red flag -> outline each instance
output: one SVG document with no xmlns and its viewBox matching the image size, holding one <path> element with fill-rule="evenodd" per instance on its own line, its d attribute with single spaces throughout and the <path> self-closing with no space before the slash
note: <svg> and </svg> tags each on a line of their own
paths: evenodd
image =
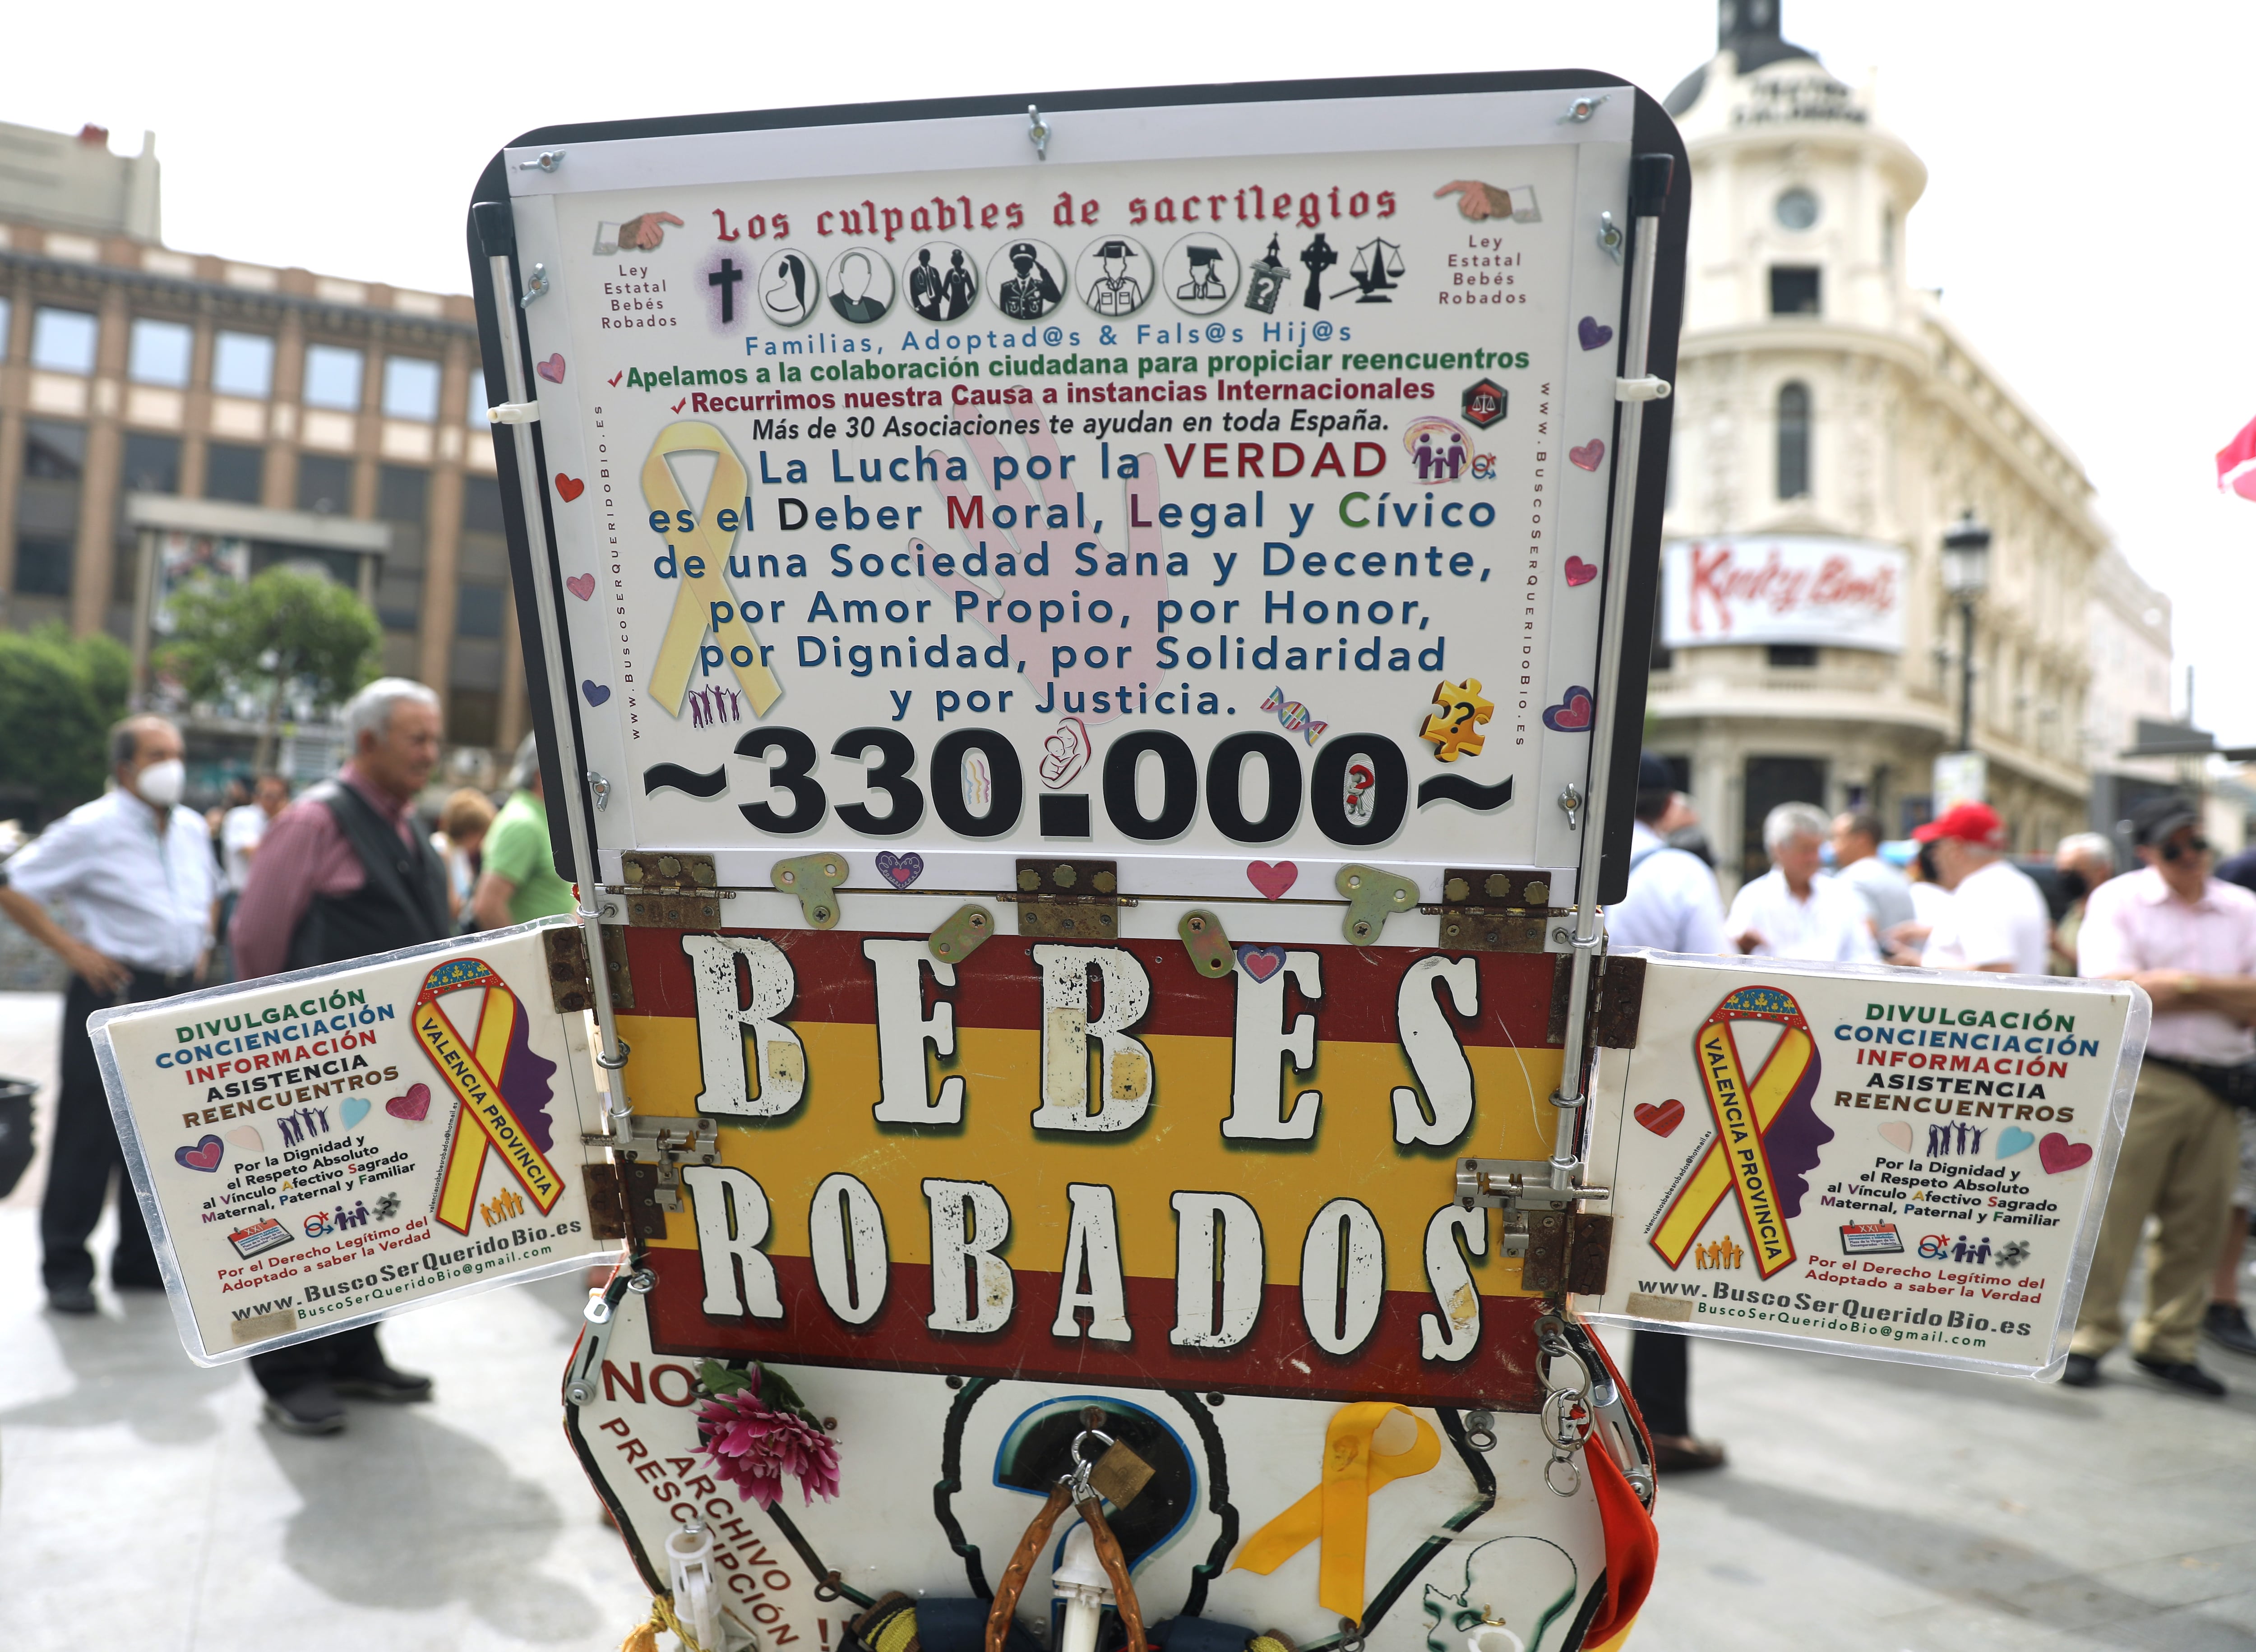
<svg viewBox="0 0 2256 1652">
<path fill-rule="evenodd" d="M 2251 420 L 2217 456 L 2219 489 L 2229 489 L 2245 498 L 2256 502 L 2256 420 Z"/>
</svg>

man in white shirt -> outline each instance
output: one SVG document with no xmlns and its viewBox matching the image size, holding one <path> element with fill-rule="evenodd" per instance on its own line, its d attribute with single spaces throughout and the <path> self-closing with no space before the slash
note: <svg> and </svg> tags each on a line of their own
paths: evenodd
<svg viewBox="0 0 2256 1652">
<path fill-rule="evenodd" d="M 165 718 L 139 715 L 117 725 L 109 737 L 116 789 L 55 822 L 0 870 L 0 911 L 63 960 L 74 972 L 64 1009 L 58 1108 L 41 1217 L 42 1271 L 51 1308 L 64 1313 L 95 1313 L 94 1264 L 84 1243 L 98 1222 L 116 1171 L 119 1234 L 109 1268 L 114 1288 L 162 1290 L 162 1278 L 123 1162 L 85 1023 L 97 1009 L 165 997 L 193 988 L 202 971 L 214 931 L 216 879 L 204 819 L 178 805 L 186 781 L 180 735 Z M 76 910 L 85 938 L 65 931 L 46 909 L 56 899 Z"/>
<path fill-rule="evenodd" d="M 1867 812 L 1848 812 L 1837 816 L 1830 826 L 1836 876 L 1864 901 L 1876 938 L 1884 938 L 1897 925 L 1914 921 L 1915 915 L 1909 883 L 1901 872 L 1880 856 L 1878 850 L 1885 831 L 1878 819 Z"/>
<path fill-rule="evenodd" d="M 2153 999 L 2151 1027 L 2062 1381 L 2083 1388 L 2099 1381 L 2098 1362 L 2123 1337 L 2122 1296 L 2148 1216 L 2157 1229 L 2146 1246 L 2146 1309 L 2129 1333 L 2134 1363 L 2164 1382 L 2207 1397 L 2223 1396 L 2226 1387 L 2196 1364 L 2195 1353 L 2211 1297 L 2210 1275 L 2225 1234 L 2238 1162 L 2235 1106 L 2226 1096 L 2256 1055 L 2256 896 L 2213 876 L 2197 810 L 2180 798 L 2168 795 L 2141 805 L 2133 817 L 2135 848 L 2144 869 L 2110 881 L 2091 892 L 2077 941 L 2080 974 L 2134 981 Z"/>
<path fill-rule="evenodd" d="M 1722 902 L 1713 873 L 1696 854 L 1667 844 L 1660 830 L 1672 814 L 1684 812 L 1667 762 L 1650 752 L 1641 756 L 1627 887 L 1624 899 L 1605 911 L 1609 946 L 1713 955 L 1724 952 Z M 1642 1327 L 1633 1339 L 1628 1382 L 1653 1440 L 1657 1465 L 1665 1472 L 1680 1473 L 1719 1467 L 1727 1460 L 1724 1447 L 1694 1436 L 1688 1415 L 1688 1338 Z"/>
<path fill-rule="evenodd" d="M 1773 809 L 1764 821 L 1764 842 L 1773 861 L 1771 871 L 1741 886 L 1724 924 L 1727 935 L 1741 954 L 1846 963 L 1878 961 L 1866 907 L 1853 891 L 1838 882 L 1816 876 L 1829 823 L 1821 811 L 1807 803 L 1786 803 Z"/>
<path fill-rule="evenodd" d="M 1921 960 L 1923 967 L 2023 974 L 2045 974 L 2051 929 L 2049 910 L 2036 883 L 2006 858 L 2006 835 L 2001 818 L 1985 803 L 1968 802 L 1956 805 L 1937 819 L 1915 829 L 1914 838 L 1930 845 L 1940 882 L 1951 895 L 1950 903 L 1929 934 Z"/>
<path fill-rule="evenodd" d="M 228 811 L 222 820 L 221 838 L 228 888 L 238 895 L 247 887 L 250 862 L 269 824 L 290 804 L 289 786 L 280 775 L 269 773 L 257 777 L 252 802 Z"/>
</svg>

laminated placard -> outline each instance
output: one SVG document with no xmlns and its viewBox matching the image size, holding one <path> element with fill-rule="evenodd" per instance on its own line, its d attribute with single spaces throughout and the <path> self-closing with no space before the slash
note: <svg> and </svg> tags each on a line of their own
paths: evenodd
<svg viewBox="0 0 2256 1652">
<path fill-rule="evenodd" d="M 1636 953 L 1645 968 L 1633 1044 L 1600 1051 L 1593 1089 L 1590 1181 L 1611 1190 L 1612 1249 L 1604 1296 L 1583 1300 L 1589 1315 L 1703 1335 L 1960 1368 L 2051 1377 L 2063 1367 L 2151 1017 L 2149 999 L 2130 982 Z"/>
<path fill-rule="evenodd" d="M 542 935 L 560 926 L 549 921 L 98 1012 L 88 1023 L 121 1143 L 188 1353 L 210 1365 L 373 1321 L 448 1295 L 581 1268 L 609 1253 L 591 1236 L 582 1136 L 603 1127 L 584 1011 L 557 1009 Z"/>
</svg>

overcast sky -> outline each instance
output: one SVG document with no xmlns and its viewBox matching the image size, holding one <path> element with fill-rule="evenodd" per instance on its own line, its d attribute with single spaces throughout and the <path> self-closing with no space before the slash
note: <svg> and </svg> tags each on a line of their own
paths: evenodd
<svg viewBox="0 0 2256 1652">
<path fill-rule="evenodd" d="M 1588 0 L 1538 7 L 1501 0 L 1474 7 L 1179 4 L 910 6 L 874 0 L 835 4 L 599 4 L 532 0 L 479 6 L 405 0 L 382 8 L 261 4 L 194 7 L 118 0 L 104 6 L 22 6 L 7 24 L 10 74 L 0 119 L 60 130 L 106 124 L 121 152 L 158 133 L 166 242 L 182 249 L 440 291 L 466 291 L 462 214 L 476 172 L 502 142 L 544 123 L 878 99 L 1340 74 L 1580 67 L 1618 73 L 1660 96 L 1714 49 L 1715 7 L 1700 0 Z M 2231 742 L 2256 743 L 2256 649 L 2250 637 L 2256 504 L 2216 493 L 2212 453 L 2256 413 L 2256 329 L 2248 320 L 2256 223 L 2240 197 L 2256 8 L 2242 4 L 1968 4 L 1965 0 L 1785 0 L 1786 32 L 1853 85 L 1880 70 L 1880 117 L 1924 158 L 1931 184 L 1907 225 L 1908 263 L 1983 354 L 2076 453 L 2097 486 L 2098 509 L 2136 567 L 2173 597 L 2178 661 L 2197 668 L 2196 719 Z"/>
</svg>

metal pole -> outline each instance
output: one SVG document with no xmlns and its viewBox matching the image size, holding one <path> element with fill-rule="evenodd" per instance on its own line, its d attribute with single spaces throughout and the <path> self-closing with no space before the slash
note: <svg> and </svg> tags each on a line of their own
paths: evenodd
<svg viewBox="0 0 2256 1652">
<path fill-rule="evenodd" d="M 1971 595 L 1963 595 L 1960 598 L 1962 692 L 1957 749 L 1963 753 L 1973 750 L 1973 718 L 1975 608 Z"/>
<path fill-rule="evenodd" d="M 585 815 L 582 776 L 567 772 L 560 798 L 575 870 L 578 914 L 585 938 L 599 1043 L 596 1060 L 613 1074 L 610 1108 L 616 1115 L 628 1111 L 622 1073 L 627 1056 L 618 1038 L 606 966 L 591 823 Z M 553 556 L 546 531 L 540 475 L 529 422 L 512 425 L 533 578 L 532 584 L 544 643 L 539 650 L 560 745 L 568 745 L 562 722 L 572 702 L 557 650 L 546 645 L 546 638 L 561 636 L 553 578 Z M 508 397 L 512 404 L 527 401 L 526 377 L 518 334 L 518 296 L 506 253 L 488 258 Z"/>
<path fill-rule="evenodd" d="M 1603 940 L 1602 916 L 1597 898 L 1614 738 L 1611 692 L 1622 670 L 1632 539 L 1645 400 L 1625 397 L 1615 460 L 1613 500 L 1599 646 L 1603 686 L 1598 714 L 1594 717 L 1590 768 L 1585 793 L 1561 1087 L 1552 1099 L 1558 1110 L 1550 1178 L 1554 1188 L 1571 1187 L 1582 1164 L 1577 1147 L 1595 956 Z M 1661 172 L 1657 189 L 1633 186 L 1633 238 L 1631 250 L 1630 296 L 1624 354 L 1624 376 L 1639 379 L 1646 374 L 1660 216 L 1666 198 L 1667 174 Z M 1637 157 L 1632 170 L 1659 163 L 1665 166 L 1667 158 Z"/>
</svg>

